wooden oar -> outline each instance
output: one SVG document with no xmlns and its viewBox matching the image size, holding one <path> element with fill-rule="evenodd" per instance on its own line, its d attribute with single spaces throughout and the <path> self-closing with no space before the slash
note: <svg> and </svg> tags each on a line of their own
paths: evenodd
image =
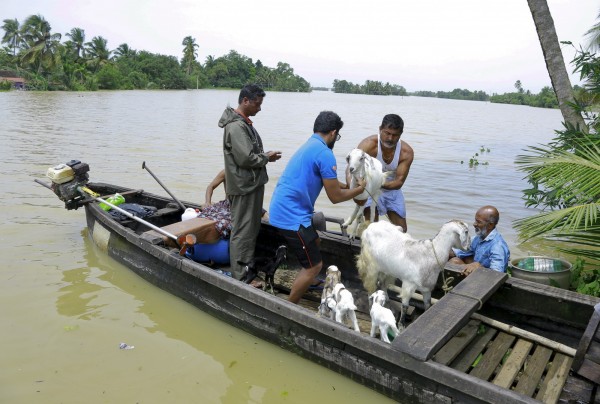
<svg viewBox="0 0 600 404">
<path fill-rule="evenodd" d="M 163 188 L 173 199 L 180 207 L 184 212 L 187 208 L 175 197 L 159 179 L 154 175 L 150 169 L 146 166 L 145 161 L 143 161 L 142 168 L 147 170 L 151 175 Z"/>
<path fill-rule="evenodd" d="M 575 356 L 577 350 L 568 346 L 539 335 L 511 325 L 489 318 L 477 313 L 473 313 L 470 318 L 477 320 L 511 334 L 519 336 L 550 348 L 571 357 Z M 423 296 L 417 293 L 413 293 L 411 298 L 421 302 L 423 302 Z M 394 285 L 391 285 L 387 288 L 397 293 L 401 293 L 401 288 Z M 437 303 L 439 299 L 431 298 L 431 304 Z"/>
</svg>

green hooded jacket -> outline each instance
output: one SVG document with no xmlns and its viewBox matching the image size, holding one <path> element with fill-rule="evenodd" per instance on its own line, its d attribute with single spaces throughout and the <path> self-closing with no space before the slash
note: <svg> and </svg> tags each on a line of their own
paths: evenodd
<svg viewBox="0 0 600 404">
<path fill-rule="evenodd" d="M 266 168 L 268 157 L 263 150 L 262 140 L 255 129 L 239 114 L 235 112 L 233 108 L 227 107 L 220 118 L 218 126 L 224 129 L 223 140 L 223 146 L 225 170 L 225 182 L 227 195 L 245 195 L 251 193 L 258 187 L 269 182 Z"/>
</svg>

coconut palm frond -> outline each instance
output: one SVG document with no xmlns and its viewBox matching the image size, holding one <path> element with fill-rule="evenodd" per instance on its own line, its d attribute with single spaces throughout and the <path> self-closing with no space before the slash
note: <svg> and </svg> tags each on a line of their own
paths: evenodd
<svg viewBox="0 0 600 404">
<path fill-rule="evenodd" d="M 552 150 L 542 147 L 531 147 L 530 149 L 535 155 L 518 155 L 515 161 L 522 171 L 528 172 L 530 179 L 548 189 L 554 190 L 559 197 L 574 203 L 585 203 L 597 200 L 600 194 L 600 147 L 594 144 L 586 144 L 579 147 L 576 153 L 562 150 Z"/>
<path fill-rule="evenodd" d="M 598 226 L 600 211 L 600 202 L 574 206 L 554 211 L 540 213 L 540 214 L 517 220 L 514 223 L 515 227 L 519 232 L 519 238 L 524 241 L 540 236 L 555 238 L 582 231 L 587 231 Z"/>
<path fill-rule="evenodd" d="M 583 259 L 592 266 L 599 267 L 600 265 L 600 251 L 594 250 L 583 249 L 573 248 L 563 248 L 559 247 L 558 250 L 563 253 L 568 254 L 579 257 Z"/>
</svg>

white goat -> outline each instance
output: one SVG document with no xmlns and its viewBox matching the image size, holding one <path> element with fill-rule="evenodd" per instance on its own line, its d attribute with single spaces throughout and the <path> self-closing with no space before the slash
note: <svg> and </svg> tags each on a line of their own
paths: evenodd
<svg viewBox="0 0 600 404">
<path fill-rule="evenodd" d="M 470 240 L 468 232 L 468 227 L 463 221 L 453 220 L 444 224 L 434 239 L 416 240 L 396 226 L 386 221 L 382 221 L 370 224 L 361 236 L 361 252 L 357 261 L 358 272 L 368 293 L 373 293 L 377 287 L 378 279 L 381 283 L 380 288 L 387 292 L 387 286 L 397 278 L 402 281 L 401 297 L 402 301 L 401 314 L 398 327 L 402 329 L 406 326 L 405 317 L 411 296 L 417 289 L 423 294 L 425 309 L 429 308 L 431 301 L 431 293 L 443 268 L 449 259 L 449 252 L 451 248 L 459 248 L 465 250 L 470 247 Z"/>
<path fill-rule="evenodd" d="M 336 284 L 341 283 L 341 271 L 339 271 L 338 267 L 334 265 L 330 265 L 326 271 L 326 275 L 325 282 L 323 288 L 321 302 L 318 312 L 318 316 L 326 316 L 329 312 L 331 315 L 332 320 L 333 318 L 333 312 L 331 308 L 332 305 L 335 306 L 335 299 L 333 296 L 333 290 Z"/>
<path fill-rule="evenodd" d="M 369 300 L 371 304 L 370 314 L 371 318 L 371 329 L 370 336 L 375 338 L 375 332 L 378 327 L 379 329 L 381 341 L 389 343 L 388 331 L 395 339 L 399 333 L 393 313 L 389 308 L 384 307 L 387 300 L 386 293 L 382 290 L 378 290 L 369 296 Z"/>
<path fill-rule="evenodd" d="M 355 331 L 360 332 L 355 312 L 356 308 L 353 297 L 350 291 L 346 289 L 342 283 L 337 283 L 333 290 L 333 298 L 335 299 L 336 303 L 332 310 L 335 312 L 335 321 L 339 323 L 345 324 L 344 321 L 347 317 L 350 320 Z"/>
<path fill-rule="evenodd" d="M 382 191 L 381 187 L 393 172 L 383 172 L 382 165 L 380 161 L 372 157 L 360 149 L 354 149 L 346 156 L 349 172 L 351 176 L 349 187 L 351 189 L 356 187 L 358 179 L 365 179 L 366 183 L 365 191 L 353 199 L 361 201 L 366 201 L 370 196 L 373 202 L 371 206 L 376 206 Z M 365 207 L 363 202 L 362 206 L 357 204 L 352 214 L 342 225 L 343 229 L 347 227 L 355 221 L 356 221 L 350 236 L 354 240 L 359 224 L 364 221 L 364 211 Z"/>
</svg>

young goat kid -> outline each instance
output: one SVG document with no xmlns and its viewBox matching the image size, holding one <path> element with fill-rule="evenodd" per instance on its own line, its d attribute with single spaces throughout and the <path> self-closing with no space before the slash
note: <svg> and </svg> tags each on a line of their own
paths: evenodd
<svg viewBox="0 0 600 404">
<path fill-rule="evenodd" d="M 265 276 L 264 282 L 265 280 L 264 290 L 266 290 L 269 285 L 272 294 L 274 294 L 274 274 L 281 264 L 286 258 L 287 250 L 287 246 L 282 245 L 277 248 L 274 256 L 270 257 L 255 257 L 248 263 L 238 262 L 239 264 L 244 266 L 243 271 L 244 274 L 241 279 L 245 283 L 249 284 L 257 277 L 259 272 L 264 272 Z"/>
<path fill-rule="evenodd" d="M 395 339 L 399 332 L 394 315 L 390 309 L 385 307 L 384 306 L 387 300 L 386 293 L 382 290 L 378 290 L 369 296 L 369 300 L 371 304 L 370 314 L 371 318 L 371 329 L 370 336 L 375 338 L 375 331 L 379 327 L 380 337 L 383 342 L 390 343 L 388 335 L 389 332 Z"/>
<path fill-rule="evenodd" d="M 362 205 L 356 204 L 355 208 L 352 214 L 342 225 L 344 229 L 354 222 L 355 224 L 350 236 L 353 240 L 355 238 L 359 224 L 364 221 L 364 214 L 365 204 L 368 198 L 372 198 L 372 205 L 376 206 L 382 191 L 381 187 L 387 180 L 391 172 L 383 172 L 381 162 L 360 149 L 353 149 L 346 157 L 351 178 L 349 186 L 351 189 L 356 187 L 358 179 L 365 179 L 366 183 L 366 187 L 364 191 L 353 199 L 360 201 L 366 201 Z"/>
<path fill-rule="evenodd" d="M 386 221 L 382 221 L 370 224 L 361 236 L 361 252 L 357 261 L 358 272 L 368 293 L 373 293 L 377 287 L 378 279 L 382 284 L 378 286 L 387 292 L 387 286 L 397 278 L 402 281 L 401 297 L 402 301 L 401 313 L 398 328 L 402 329 L 406 326 L 405 317 L 411 296 L 417 289 L 423 294 L 425 309 L 429 308 L 431 301 L 431 292 L 435 285 L 440 273 L 449 259 L 449 252 L 451 248 L 458 248 L 466 251 L 470 246 L 470 240 L 467 226 L 463 221 L 454 220 L 444 224 L 438 233 L 433 239 L 421 240 L 414 239 L 408 233 L 403 233 L 402 229 Z"/>
<path fill-rule="evenodd" d="M 355 331 L 360 332 L 355 312 L 356 308 L 353 297 L 350 291 L 346 289 L 342 283 L 337 283 L 333 290 L 333 297 L 335 300 L 335 305 L 333 309 L 335 313 L 335 321 L 339 323 L 345 324 L 344 322 L 346 318 L 350 320 Z"/>
<path fill-rule="evenodd" d="M 332 265 L 327 268 L 325 281 L 322 293 L 321 303 L 319 306 L 319 310 L 318 312 L 319 316 L 325 316 L 333 312 L 331 309 L 330 305 L 334 306 L 335 299 L 333 296 L 333 290 L 336 285 L 341 282 L 341 273 L 336 265 Z M 333 301 L 330 299 L 334 299 Z"/>
</svg>

